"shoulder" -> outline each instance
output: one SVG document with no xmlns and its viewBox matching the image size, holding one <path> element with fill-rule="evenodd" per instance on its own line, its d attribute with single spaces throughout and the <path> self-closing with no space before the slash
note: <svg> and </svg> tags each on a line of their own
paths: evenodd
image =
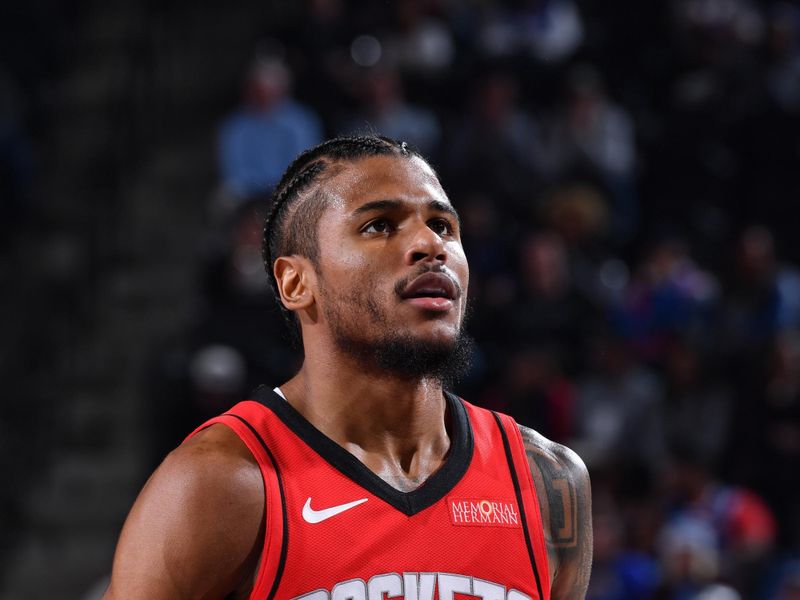
<svg viewBox="0 0 800 600">
<path fill-rule="evenodd" d="M 264 492 L 261 471 L 254 457 L 239 437 L 228 427 L 218 424 L 199 432 L 168 455 L 146 486 L 145 491 L 150 487 L 172 493 L 178 493 L 187 501 L 205 504 L 239 512 L 255 505 L 263 512 Z M 215 520 L 220 521 L 218 514 Z"/>
<path fill-rule="evenodd" d="M 237 589 L 256 566 L 263 536 L 264 490 L 259 467 L 239 438 L 225 426 L 215 425 L 197 434 L 172 452 L 149 479 L 136 501 L 126 521 L 115 555 L 109 598 L 222 597 Z"/>
<path fill-rule="evenodd" d="M 533 461 L 535 465 L 547 464 L 546 474 L 551 472 L 555 469 L 574 478 L 576 482 L 590 486 L 588 470 L 582 459 L 576 453 L 566 446 L 552 441 L 534 430 L 524 426 L 518 425 L 529 462 Z"/>
<path fill-rule="evenodd" d="M 591 489 L 588 471 L 584 463 L 578 455 L 567 447 L 552 441 L 533 430 L 523 426 L 519 426 L 527 458 L 538 496 L 549 560 L 553 599 L 583 599 L 588 585 L 592 556 Z"/>
<path fill-rule="evenodd" d="M 555 548 L 570 548 L 580 543 L 581 530 L 591 523 L 591 487 L 588 470 L 581 458 L 574 451 L 563 445 L 552 441 L 530 428 L 519 426 L 529 466 L 537 489 L 548 543 Z"/>
<path fill-rule="evenodd" d="M 243 508 L 256 502 L 263 506 L 264 492 L 260 469 L 255 459 L 239 437 L 228 427 L 218 424 L 201 431 L 169 454 L 147 483 L 139 499 L 146 494 L 159 491 L 179 494 L 184 500 L 211 504 L 218 503 L 230 508 Z"/>
</svg>

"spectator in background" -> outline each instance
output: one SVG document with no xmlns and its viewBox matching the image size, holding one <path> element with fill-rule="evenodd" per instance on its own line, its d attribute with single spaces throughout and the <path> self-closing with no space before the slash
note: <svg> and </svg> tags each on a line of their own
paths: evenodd
<svg viewBox="0 0 800 600">
<path fill-rule="evenodd" d="M 495 326 L 497 316 L 505 313 L 514 302 L 516 290 L 516 274 L 513 263 L 515 235 L 507 233 L 508 225 L 498 212 L 498 208 L 491 198 L 481 193 L 474 193 L 453 200 L 459 208 L 461 220 L 461 232 L 465 251 L 470 260 L 472 279 L 469 292 L 472 310 L 475 316 L 470 322 L 472 334 L 480 338 L 497 338 L 497 333 Z"/>
<path fill-rule="evenodd" d="M 771 572 L 764 587 L 765 588 L 759 596 L 759 600 L 800 600 L 800 558 L 794 557 L 781 562 Z"/>
<path fill-rule="evenodd" d="M 713 525 L 705 520 L 688 516 L 682 516 L 672 520 L 662 531 L 657 550 L 663 578 L 655 597 L 664 600 L 742 600 L 742 596 L 733 588 L 720 582 L 721 577 L 720 552 Z"/>
<path fill-rule="evenodd" d="M 756 4 L 750 0 L 673 0 L 672 6 L 676 26 L 685 50 L 698 61 L 713 67 L 731 66 L 734 60 L 742 56 L 740 50 L 745 52 L 752 48 L 761 40 L 764 29 L 763 15 Z"/>
<path fill-rule="evenodd" d="M 757 6 L 749 0 L 676 0 L 669 3 L 672 14 L 673 73 L 662 96 L 669 102 L 664 111 L 667 117 L 660 135 L 656 169 L 664 169 L 661 188 L 667 191 L 663 209 L 677 219 L 693 221 L 713 236 L 715 227 L 709 227 L 705 215 L 723 206 L 723 215 L 737 212 L 732 197 L 743 197 L 739 173 L 751 168 L 747 161 L 758 163 L 760 158 L 750 158 L 753 141 L 742 142 L 741 132 L 761 101 L 763 72 L 756 59 L 756 52 L 763 33 L 763 18 Z"/>
<path fill-rule="evenodd" d="M 346 134 L 362 133 L 369 131 L 407 142 L 426 155 L 434 155 L 440 142 L 441 129 L 436 115 L 428 109 L 407 103 L 404 98 L 402 82 L 397 72 L 391 69 L 377 67 L 364 73 L 361 79 L 359 99 L 361 103 L 359 110 L 348 119 L 341 128 L 341 133 Z"/>
<path fill-rule="evenodd" d="M 764 35 L 764 17 L 756 4 L 750 0 L 674 0 L 671 4 L 673 15 L 674 43 L 680 55 L 681 71 L 674 77 L 673 100 L 675 109 L 691 122 L 702 127 L 729 127 L 750 109 L 756 87 L 752 85 L 759 77 L 755 52 Z M 700 118 L 692 119 L 691 114 Z"/>
<path fill-rule="evenodd" d="M 580 13 L 575 3 L 570 0 L 520 0 L 515 2 L 489 3 L 487 14 L 483 15 L 478 37 L 483 52 L 492 57 L 515 55 L 527 55 L 542 63 L 552 65 L 562 63 L 577 51 L 584 39 L 584 29 Z"/>
<path fill-rule="evenodd" d="M 626 289 L 622 303 L 612 309 L 612 321 L 618 332 L 625 337 L 642 358 L 657 364 L 664 359 L 670 340 L 676 336 L 691 333 L 696 334 L 702 339 L 708 333 L 718 296 L 718 286 L 714 277 L 696 264 L 683 241 L 673 237 L 666 237 L 653 243 L 634 277 Z"/>
<path fill-rule="evenodd" d="M 753 433 L 762 437 L 760 446 L 763 468 L 758 470 L 759 479 L 757 483 L 774 508 L 781 523 L 780 541 L 786 549 L 791 548 L 791 543 L 800 539 L 800 456 L 800 332 L 794 330 L 776 337 L 770 354 L 762 408 L 762 425 L 754 429 Z"/>
<path fill-rule="evenodd" d="M 564 370 L 571 375 L 581 363 L 585 352 L 586 333 L 596 329 L 601 314 L 590 297 L 577 288 L 571 276 L 566 248 L 561 238 L 550 232 L 531 234 L 522 241 L 519 252 L 519 293 L 516 303 L 506 316 L 504 326 L 520 339 L 548 345 L 562 353 Z"/>
<path fill-rule="evenodd" d="M 426 0 L 398 0 L 393 3 L 394 13 L 394 26 L 385 37 L 384 42 L 387 64 L 409 74 L 423 77 L 436 75 L 444 72 L 452 63 L 455 51 L 452 35 L 447 24 L 432 13 Z"/>
<path fill-rule="evenodd" d="M 460 119 L 451 133 L 445 165 L 450 173 L 449 179 L 455 182 L 459 189 L 482 192 L 493 198 L 496 202 L 526 219 L 529 215 L 532 195 L 536 184 L 538 132 L 534 121 L 520 106 L 518 100 L 518 82 L 515 76 L 509 73 L 494 71 L 476 81 L 470 108 Z"/>
<path fill-rule="evenodd" d="M 565 442 L 571 438 L 574 432 L 575 392 L 574 387 L 562 372 L 558 352 L 551 348 L 531 345 L 518 345 L 506 357 L 499 387 L 486 394 L 482 400 L 482 404 L 511 415 L 521 424 L 533 428 L 555 441 Z"/>
<path fill-rule="evenodd" d="M 750 226 L 743 231 L 738 242 L 734 278 L 730 285 L 727 296 L 725 321 L 728 340 L 737 348 L 752 347 L 763 342 L 779 331 L 800 328 L 800 272 L 794 267 L 781 263 L 776 254 L 774 239 L 771 232 L 763 226 Z"/>
<path fill-rule="evenodd" d="M 785 112 L 797 115 L 800 111 L 800 8 L 788 2 L 777 2 L 771 6 L 767 28 L 766 48 L 768 55 L 768 65 L 766 73 L 768 91 L 773 102 Z"/>
<path fill-rule="evenodd" d="M 783 550 L 790 552 L 800 539 L 800 418 L 800 332 L 793 330 L 775 336 L 764 356 L 750 364 L 747 372 L 753 374 L 749 377 L 738 377 L 742 381 L 730 449 L 729 469 L 733 476 L 760 490 L 775 512 L 780 525 L 778 542 Z"/>
<path fill-rule="evenodd" d="M 610 99 L 599 73 L 592 67 L 583 65 L 572 69 L 568 74 L 566 96 L 563 111 L 552 120 L 544 147 L 539 156 L 540 168 L 552 179 L 579 174 L 599 181 L 610 193 L 610 231 L 616 239 L 628 241 L 632 236 L 639 221 L 639 213 L 635 174 L 636 164 L 636 148 L 634 122 L 625 109 Z"/>
<path fill-rule="evenodd" d="M 628 267 L 618 258 L 613 255 L 610 248 L 609 213 L 607 199 L 598 187 L 583 182 L 568 182 L 551 189 L 542 202 L 541 211 L 545 223 L 560 236 L 566 245 L 571 276 L 575 286 L 599 305 L 603 305 L 619 299 L 628 277 Z"/>
<path fill-rule="evenodd" d="M 626 521 L 622 508 L 616 504 L 604 488 L 602 478 L 597 486 L 593 484 L 593 507 L 594 549 L 592 574 L 586 600 L 652 600 L 660 581 L 660 572 L 657 563 L 651 555 L 631 547 L 627 542 L 627 531 L 632 525 Z"/>
<path fill-rule="evenodd" d="M 218 142 L 218 159 L 223 196 L 234 199 L 231 203 L 270 192 L 291 160 L 304 149 L 318 143 L 322 136 L 321 123 L 315 112 L 293 100 L 291 94 L 292 75 L 287 66 L 278 57 L 258 57 L 247 72 L 243 105 L 225 119 L 220 128 Z"/>
<path fill-rule="evenodd" d="M 693 598 L 705 587 L 720 581 L 727 581 L 746 598 L 751 598 L 762 574 L 763 563 L 771 554 L 777 533 L 774 515 L 759 495 L 749 489 L 728 485 L 718 480 L 690 443 L 671 447 L 671 459 L 665 472 L 666 492 L 672 504 L 662 535 L 661 550 L 668 582 L 676 592 L 670 598 Z M 687 552 L 701 562 L 696 563 L 686 556 Z"/>
<path fill-rule="evenodd" d="M 602 334 L 595 339 L 588 374 L 579 380 L 576 413 L 576 436 L 571 443 L 592 469 L 632 467 L 653 475 L 663 465 L 665 449 L 661 419 L 664 389 L 657 376 L 635 360 L 635 355 L 622 339 L 609 334 Z"/>
<path fill-rule="evenodd" d="M 729 436 L 732 412 L 732 401 L 729 389 L 712 377 L 708 356 L 688 336 L 679 336 L 670 342 L 664 356 L 663 371 L 666 387 L 662 418 L 667 444 L 689 444 L 696 454 L 696 458 L 706 464 L 718 465 Z"/>
<path fill-rule="evenodd" d="M 255 385 L 262 381 L 280 378 L 296 366 L 296 354 L 292 350 L 278 311 L 268 309 L 271 296 L 268 282 L 264 276 L 261 244 L 263 235 L 264 205 L 258 199 L 241 206 L 233 226 L 224 242 L 211 250 L 206 260 L 205 279 L 207 305 L 203 307 L 193 333 L 198 344 L 224 344 L 236 349 L 246 360 L 248 384 Z"/>
<path fill-rule="evenodd" d="M 228 407 L 263 381 L 278 379 L 294 372 L 298 363 L 297 353 L 293 350 L 277 307 L 271 308 L 272 296 L 264 272 L 261 254 L 264 208 L 262 201 L 257 199 L 242 204 L 233 216 L 232 225 L 226 233 L 207 245 L 203 276 L 203 302 L 196 307 L 192 322 L 186 331 L 154 351 L 147 394 L 153 416 L 150 431 L 152 461 L 159 461 L 199 422 Z"/>
<path fill-rule="evenodd" d="M 504 287 L 513 286 L 514 271 L 511 265 L 513 236 L 501 235 L 500 226 L 505 224 L 495 204 L 489 196 L 476 193 L 457 199 L 461 220 L 462 235 L 466 253 L 470 257 L 471 273 L 476 274 L 478 290 L 489 286 L 489 280 L 494 277 L 502 277 L 506 279 Z M 493 303 L 494 298 L 479 299 L 479 302 Z M 510 300 L 511 292 L 502 295 Z"/>
<path fill-rule="evenodd" d="M 335 122 L 348 100 L 346 90 L 351 76 L 352 64 L 350 45 L 353 39 L 354 19 L 348 13 L 348 7 L 343 0 L 299 0 L 290 4 L 295 11 L 289 27 L 282 35 L 286 43 L 286 60 L 291 65 L 296 82 L 294 89 L 298 97 L 309 99 L 325 99 L 314 103 L 314 108 L 319 114 L 327 129 L 332 130 Z"/>
</svg>

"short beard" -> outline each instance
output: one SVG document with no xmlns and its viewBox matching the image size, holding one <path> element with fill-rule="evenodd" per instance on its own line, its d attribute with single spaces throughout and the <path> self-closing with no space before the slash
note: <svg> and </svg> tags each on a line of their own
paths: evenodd
<svg viewBox="0 0 800 600">
<path fill-rule="evenodd" d="M 327 310 L 326 315 L 330 324 L 334 342 L 338 349 L 358 361 L 363 369 L 379 377 L 397 377 L 407 380 L 429 379 L 440 382 L 444 387 L 452 386 L 469 372 L 475 342 L 465 331 L 466 315 L 460 327 L 455 339 L 439 341 L 421 340 L 407 333 L 387 332 L 370 340 L 357 334 L 363 330 L 360 324 L 349 320 L 337 310 Z M 367 321 L 379 327 L 387 323 L 383 311 L 372 297 L 354 293 L 347 297 L 332 298 L 330 294 L 323 291 L 331 306 L 355 306 L 359 308 Z M 464 313 L 470 314 L 468 305 Z"/>
<path fill-rule="evenodd" d="M 462 329 L 455 340 L 444 342 L 433 342 L 419 339 L 407 334 L 388 335 L 379 340 L 370 340 L 358 339 L 339 328 L 334 328 L 334 340 L 338 348 L 364 365 L 364 369 L 380 375 L 393 376 L 407 380 L 431 379 L 439 382 L 445 387 L 452 386 L 469 371 L 474 345 L 472 338 Z"/>
</svg>

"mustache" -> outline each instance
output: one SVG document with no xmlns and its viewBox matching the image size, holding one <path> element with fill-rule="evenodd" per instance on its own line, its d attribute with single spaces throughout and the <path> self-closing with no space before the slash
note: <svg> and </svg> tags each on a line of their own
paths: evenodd
<svg viewBox="0 0 800 600">
<path fill-rule="evenodd" d="M 453 284 L 456 290 L 456 299 L 460 298 L 463 293 L 462 287 L 457 280 L 448 269 L 439 265 L 421 265 L 414 273 L 397 281 L 394 287 L 394 290 L 397 296 L 401 296 L 410 283 L 425 273 L 431 272 L 441 274 L 447 277 Z"/>
</svg>

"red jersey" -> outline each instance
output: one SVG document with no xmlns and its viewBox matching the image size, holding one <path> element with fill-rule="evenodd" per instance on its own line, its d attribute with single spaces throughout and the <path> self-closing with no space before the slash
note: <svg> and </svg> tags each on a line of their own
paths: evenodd
<svg viewBox="0 0 800 600">
<path fill-rule="evenodd" d="M 266 487 L 266 532 L 261 560 L 251 599 L 370 600 L 401 598 L 408 600 L 463 600 L 470 598 L 489 600 L 550 600 L 550 583 L 540 510 L 518 427 L 510 417 L 478 408 L 450 394 L 446 395 L 451 424 L 451 447 L 444 464 L 417 489 L 404 493 L 390 486 L 339 445 L 320 432 L 274 391 L 261 387 L 250 400 L 239 403 L 228 412 L 205 423 L 191 435 L 214 423 L 226 424 L 242 439 L 259 464 Z"/>
</svg>

